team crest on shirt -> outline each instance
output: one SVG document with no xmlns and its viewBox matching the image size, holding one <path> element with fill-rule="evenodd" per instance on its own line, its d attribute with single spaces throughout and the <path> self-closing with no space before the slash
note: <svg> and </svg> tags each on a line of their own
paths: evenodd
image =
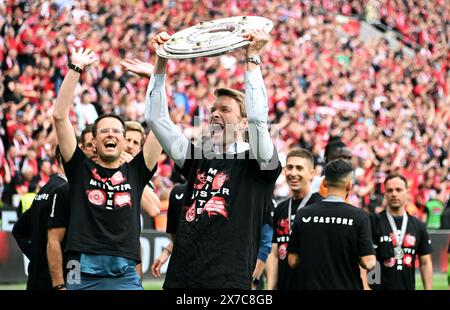
<svg viewBox="0 0 450 310">
<path fill-rule="evenodd" d="M 277 226 L 277 234 L 280 235 L 289 235 L 289 223 L 287 219 L 280 219 Z"/>
<path fill-rule="evenodd" d="M 101 178 L 99 174 L 98 175 L 98 170 L 95 168 L 91 170 L 91 172 L 93 179 L 97 180 L 98 181 L 103 183 L 107 182 L 107 178 Z"/>
<path fill-rule="evenodd" d="M 114 196 L 114 206 L 122 208 L 123 207 L 128 205 L 128 207 L 131 207 L 131 200 L 130 193 L 126 192 L 122 192 L 124 193 L 115 193 Z"/>
<path fill-rule="evenodd" d="M 110 178 L 102 178 L 96 167 L 91 170 L 91 178 L 89 181 L 89 186 L 94 189 L 86 191 L 87 199 L 94 205 L 101 206 L 105 206 L 106 209 L 111 210 L 114 208 L 121 208 L 125 206 L 132 207 L 131 192 L 132 189 L 130 184 L 129 184 L 121 171 L 116 171 Z"/>
<path fill-rule="evenodd" d="M 206 213 L 209 217 L 222 216 L 227 219 L 229 218 L 229 214 L 227 202 L 227 197 L 230 196 L 230 190 L 226 186 L 228 180 L 230 179 L 226 171 L 220 171 L 214 168 L 210 168 L 207 170 L 197 170 L 193 186 L 193 190 L 191 198 L 194 203 L 188 208 L 185 215 L 186 221 L 191 222 L 198 216 Z"/>
<path fill-rule="evenodd" d="M 88 199 L 92 204 L 100 206 L 104 205 L 106 201 L 106 195 L 104 191 L 97 189 L 93 190 L 88 190 L 87 193 Z"/>
<path fill-rule="evenodd" d="M 411 254 L 405 254 L 403 258 L 403 264 L 405 265 L 409 268 L 411 268 L 412 267 L 413 257 Z"/>
<path fill-rule="evenodd" d="M 410 234 L 406 234 L 404 239 L 403 246 L 404 247 L 414 247 L 416 242 L 416 237 Z"/>
<path fill-rule="evenodd" d="M 288 244 L 284 243 L 280 245 L 279 244 L 278 251 L 278 255 L 280 260 L 285 260 L 287 256 L 287 245 Z"/>
<path fill-rule="evenodd" d="M 125 179 L 120 171 L 117 171 L 114 175 L 110 177 L 110 181 L 113 186 L 115 186 L 126 181 L 126 177 Z"/>
</svg>

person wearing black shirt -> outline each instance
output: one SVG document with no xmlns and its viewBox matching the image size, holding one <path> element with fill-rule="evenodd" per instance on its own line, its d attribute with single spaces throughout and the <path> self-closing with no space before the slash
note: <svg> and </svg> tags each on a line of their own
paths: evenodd
<svg viewBox="0 0 450 310">
<path fill-rule="evenodd" d="M 328 195 L 325 200 L 310 205 L 299 210 L 296 215 L 288 247 L 288 263 L 293 268 L 298 265 L 299 273 L 298 289 L 320 289 L 359 290 L 363 289 L 359 266 L 371 271 L 375 268 L 376 262 L 371 238 L 369 217 L 361 210 L 345 202 L 346 197 L 351 189 L 353 168 L 347 160 L 338 159 L 328 163 L 324 170 L 325 177 L 324 184 L 327 189 Z"/>
<path fill-rule="evenodd" d="M 182 184 L 176 184 L 172 189 L 170 193 L 169 200 L 167 215 L 167 221 L 166 232 L 170 234 L 172 240 L 163 250 L 160 256 L 154 260 L 151 267 L 151 271 L 153 276 L 157 278 L 161 276 L 161 270 L 162 266 L 166 263 L 172 253 L 173 249 L 173 243 L 175 239 L 178 223 L 180 219 L 182 209 L 184 205 L 185 194 L 187 187 L 187 182 Z"/>
<path fill-rule="evenodd" d="M 264 280 L 265 276 L 264 273 L 267 261 L 270 254 L 273 236 L 273 228 L 272 215 L 273 211 L 276 207 L 277 203 L 274 197 L 272 197 L 270 205 L 266 208 L 261 235 L 256 264 L 252 276 L 252 290 L 260 290 L 264 288 Z"/>
<path fill-rule="evenodd" d="M 432 264 L 431 255 L 432 251 L 431 242 L 424 223 L 420 221 L 406 212 L 405 207 L 408 201 L 408 197 L 409 193 L 406 178 L 399 174 L 392 174 L 387 176 L 384 183 L 385 187 L 385 198 L 387 202 L 387 209 L 379 214 L 372 216 L 371 220 L 374 245 L 376 249 L 376 254 L 381 270 L 381 276 L 380 283 L 373 283 L 371 287 L 374 289 L 395 290 L 415 290 L 415 269 L 416 255 L 419 256 L 420 269 L 423 285 L 425 290 L 432 290 Z"/>
<path fill-rule="evenodd" d="M 243 37 L 251 43 L 247 47 L 247 66 L 245 94 L 235 90 L 224 88 L 215 90 L 216 99 L 211 110 L 209 121 L 211 141 L 201 148 L 196 147 L 186 138 L 175 124 L 170 120 L 165 90 L 165 76 L 167 59 L 156 57 L 155 73 L 150 79 L 146 99 L 146 120 L 166 152 L 174 161 L 176 166 L 187 181 L 186 197 L 178 225 L 176 238 L 164 284 L 164 289 L 183 288 L 227 288 L 250 289 L 263 225 L 265 210 L 270 204 L 273 188 L 281 169 L 276 150 L 271 140 L 267 122 L 268 116 L 268 106 L 267 95 L 259 65 L 260 61 L 258 54 L 268 41 L 268 34 L 261 30 L 255 30 Z M 154 49 L 171 38 L 167 33 L 160 33 L 152 39 L 150 44 Z M 139 73 L 140 65 L 131 63 L 127 70 Z M 248 127 L 248 144 L 245 136 Z"/>
<path fill-rule="evenodd" d="M 171 234 L 173 241 L 175 236 L 182 209 L 184 206 L 185 197 L 185 193 L 187 189 L 187 182 L 182 184 L 178 184 L 173 187 L 170 193 L 169 198 L 169 203 L 167 217 L 167 223 L 166 232 Z"/>
<path fill-rule="evenodd" d="M 22 251 L 30 261 L 28 268 L 28 273 L 27 290 L 39 290 L 52 289 L 53 287 L 49 272 L 49 267 L 46 254 L 48 218 L 57 209 L 68 214 L 68 206 L 64 202 L 68 192 L 67 181 L 62 168 L 60 160 L 61 156 L 56 150 L 56 157 L 58 160 L 58 174 L 51 177 L 48 183 L 42 187 L 36 195 L 30 208 L 22 215 L 14 226 L 12 233 Z"/>
<path fill-rule="evenodd" d="M 125 122 L 118 116 L 113 114 L 103 115 L 96 120 L 92 132 L 94 137 L 93 142 L 98 158 L 95 163 L 85 155 L 77 145 L 75 134 L 69 117 L 69 113 L 77 83 L 84 68 L 98 60 L 94 52 L 81 48 L 72 52 L 69 68 L 58 94 L 53 115 L 57 135 L 64 163 L 64 167 L 70 187 L 70 224 L 68 230 L 65 251 L 69 256 L 69 263 L 78 268 L 69 272 L 73 277 L 67 279 L 67 289 L 142 289 L 141 281 L 136 273 L 135 266 L 140 260 L 140 201 L 144 187 L 155 172 L 157 160 L 162 150 L 153 135 L 149 135 L 141 152 L 128 163 L 122 164 L 120 156 L 125 148 Z"/>
<path fill-rule="evenodd" d="M 151 267 L 152 275 L 156 278 L 161 277 L 161 269 L 162 267 L 170 257 L 173 250 L 173 243 L 175 239 L 178 224 L 184 204 L 185 193 L 187 188 L 187 183 L 178 184 L 173 187 L 170 194 L 168 211 L 166 232 L 170 234 L 172 240 L 163 250 L 159 257 L 155 259 Z M 261 281 L 262 273 L 263 273 L 267 258 L 270 252 L 270 245 L 273 233 L 272 223 L 270 214 L 276 204 L 275 200 L 271 199 L 271 205 L 266 208 L 263 228 L 261 234 L 261 238 L 258 253 L 258 258 L 252 276 L 252 289 L 262 289 L 263 285 L 263 281 Z"/>
<path fill-rule="evenodd" d="M 52 209 L 48 218 L 47 227 L 47 246 L 46 251 L 49 270 L 53 289 L 66 289 L 66 280 L 67 271 L 66 267 L 67 261 L 67 256 L 63 255 L 63 251 L 66 241 L 66 230 L 69 225 L 70 215 L 70 191 L 69 184 L 67 183 L 57 189 L 55 195 L 56 197 L 54 206 Z"/>
<path fill-rule="evenodd" d="M 269 267 L 271 271 L 268 275 L 268 289 L 273 289 L 284 290 L 296 287 L 298 268 L 291 269 L 288 264 L 287 257 L 287 248 L 289 241 L 289 236 L 296 212 L 303 207 L 322 200 L 324 198 L 319 194 L 310 192 L 311 182 L 314 176 L 314 159 L 312 154 L 306 149 L 294 148 L 288 152 L 284 169 L 285 177 L 291 193 L 291 197 L 279 204 L 273 211 L 273 232 L 272 249 L 271 254 L 273 259 L 269 261 L 271 265 Z"/>
<path fill-rule="evenodd" d="M 58 190 L 64 192 L 57 195 L 55 207 L 50 214 L 48 221 L 47 250 L 47 257 L 49 269 L 53 287 L 60 289 L 65 289 L 65 280 L 67 259 L 63 255 L 63 250 L 65 245 L 66 235 L 66 231 L 69 224 L 70 212 L 69 185 L 67 184 Z M 79 146 L 86 156 L 94 161 L 98 158 L 92 143 L 93 138 L 92 131 L 94 124 L 90 124 L 85 127 L 81 133 Z M 60 206 L 65 206 L 62 208 L 58 207 Z"/>
<path fill-rule="evenodd" d="M 93 144 L 93 135 L 92 131 L 94 126 L 94 124 L 88 124 L 83 130 L 81 133 L 79 146 L 81 150 L 85 153 L 85 155 L 93 161 L 95 162 L 98 158 Z"/>
</svg>

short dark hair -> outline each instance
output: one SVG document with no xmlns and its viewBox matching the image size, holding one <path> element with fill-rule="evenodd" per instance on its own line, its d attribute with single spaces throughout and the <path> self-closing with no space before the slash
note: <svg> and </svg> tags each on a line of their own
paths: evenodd
<svg viewBox="0 0 450 310">
<path fill-rule="evenodd" d="M 346 148 L 347 146 L 346 144 L 342 142 L 339 138 L 332 138 L 334 139 L 330 139 L 329 143 L 326 145 L 324 155 L 325 162 L 328 162 L 330 157 L 335 157 L 330 155 L 334 155 L 339 149 Z"/>
<path fill-rule="evenodd" d="M 115 114 L 109 113 L 111 114 L 104 114 L 97 118 L 94 123 L 93 126 L 92 133 L 94 137 L 96 137 L 98 122 L 105 118 L 114 118 L 120 121 L 122 125 L 123 130 L 123 134 L 125 137 L 125 123 L 124 119 L 120 116 Z"/>
<path fill-rule="evenodd" d="M 353 172 L 353 168 L 350 162 L 346 160 L 342 159 L 337 159 L 330 162 L 326 165 L 324 170 L 325 178 L 328 185 L 334 187 L 340 187 L 343 185 L 343 181 Z"/>
<path fill-rule="evenodd" d="M 405 184 L 406 188 L 408 188 L 408 182 L 406 178 L 402 175 L 397 173 L 393 173 L 389 174 L 386 178 L 384 182 L 385 187 L 388 181 L 393 179 L 396 178 L 400 178 Z"/>
<path fill-rule="evenodd" d="M 93 130 L 94 124 L 90 124 L 86 126 L 81 133 L 80 139 L 80 143 L 84 146 L 86 141 L 85 142 L 85 138 L 86 134 L 91 133 L 93 133 Z"/>
<path fill-rule="evenodd" d="M 286 162 L 291 157 L 298 157 L 303 158 L 307 160 L 311 163 L 312 166 L 314 166 L 314 158 L 312 154 L 309 150 L 303 148 L 299 148 L 298 147 L 291 149 L 287 154 L 286 158 Z"/>
<path fill-rule="evenodd" d="M 59 145 L 57 145 L 55 149 L 55 158 L 59 166 L 62 166 L 62 156 Z"/>
</svg>

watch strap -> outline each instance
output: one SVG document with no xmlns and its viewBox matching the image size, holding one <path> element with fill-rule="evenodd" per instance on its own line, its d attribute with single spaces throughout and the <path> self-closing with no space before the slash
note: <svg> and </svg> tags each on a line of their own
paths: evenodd
<svg viewBox="0 0 450 310">
<path fill-rule="evenodd" d="M 82 68 L 72 63 L 69 63 L 68 66 L 68 68 L 73 70 L 81 74 L 83 70 Z"/>
<path fill-rule="evenodd" d="M 247 62 L 251 62 L 254 63 L 258 65 L 261 63 L 261 59 L 260 59 L 259 55 L 254 55 L 252 56 L 248 56 L 247 58 Z"/>
<path fill-rule="evenodd" d="M 53 290 L 60 290 L 67 287 L 66 286 L 65 284 L 61 284 L 59 285 L 53 286 Z"/>
</svg>

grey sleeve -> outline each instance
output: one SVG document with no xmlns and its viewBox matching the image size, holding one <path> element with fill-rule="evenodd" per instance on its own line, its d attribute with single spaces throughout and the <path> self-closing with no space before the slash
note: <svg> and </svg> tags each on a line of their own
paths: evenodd
<svg viewBox="0 0 450 310">
<path fill-rule="evenodd" d="M 270 135 L 268 125 L 268 113 L 269 111 L 267 94 L 260 68 L 259 68 L 249 72 L 246 72 L 245 79 L 245 102 L 248 121 L 249 141 L 251 151 L 260 165 L 269 163 L 272 158 L 274 151 L 274 147 Z"/>
<path fill-rule="evenodd" d="M 187 154 L 188 147 L 190 143 L 187 137 L 185 137 L 181 131 L 172 121 L 169 114 L 165 88 L 165 74 L 156 74 L 151 76 L 146 95 L 145 120 L 153 132 L 166 153 L 172 158 L 177 166 L 181 168 L 183 167 Z"/>
</svg>

